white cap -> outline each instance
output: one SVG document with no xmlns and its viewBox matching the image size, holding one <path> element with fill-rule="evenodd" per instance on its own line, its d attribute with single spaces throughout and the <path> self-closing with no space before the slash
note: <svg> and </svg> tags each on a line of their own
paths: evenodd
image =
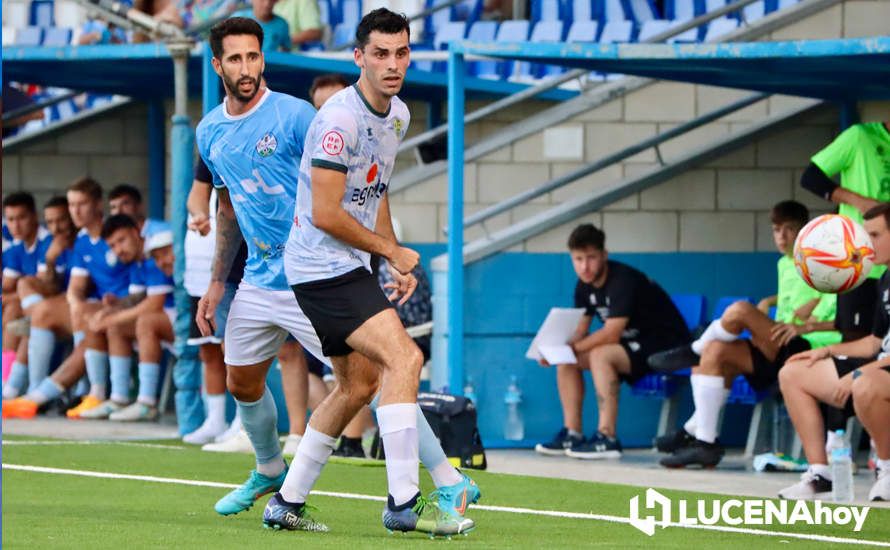
<svg viewBox="0 0 890 550">
<path fill-rule="evenodd" d="M 162 248 L 173 244 L 173 235 L 171 231 L 165 230 L 166 231 L 161 231 L 152 235 L 146 240 L 145 247 L 146 252 L 150 252 L 156 249 Z"/>
</svg>

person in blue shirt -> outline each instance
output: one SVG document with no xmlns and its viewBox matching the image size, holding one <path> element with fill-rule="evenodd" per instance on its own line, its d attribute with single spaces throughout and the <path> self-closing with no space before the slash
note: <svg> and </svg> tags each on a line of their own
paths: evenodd
<svg viewBox="0 0 890 550">
<path fill-rule="evenodd" d="M 146 217 L 141 193 L 138 189 L 131 185 L 123 183 L 117 185 L 108 192 L 109 215 L 113 216 L 121 214 L 131 217 L 136 223 L 142 237 L 146 240 L 157 233 L 171 230 L 169 223 L 165 221 Z"/>
<path fill-rule="evenodd" d="M 173 319 L 175 312 L 173 297 L 174 284 L 171 273 L 165 273 L 144 253 L 146 242 L 141 235 L 136 221 L 123 213 L 109 217 L 103 224 L 102 236 L 119 260 L 129 271 L 128 297 L 103 300 L 103 307 L 90 319 L 90 330 L 107 336 L 111 373 L 111 397 L 97 407 L 81 412 L 80 419 L 107 419 L 115 421 L 139 421 L 152 420 L 158 417 L 157 401 L 162 351 L 161 342 L 173 342 Z M 137 401 L 129 404 L 129 392 L 132 350 L 134 341 L 139 345 L 139 389 Z M 155 234 L 149 241 L 162 238 L 172 244 L 172 235 L 169 231 Z"/>
<path fill-rule="evenodd" d="M 280 16 L 274 14 L 273 10 L 276 0 L 252 0 L 252 8 L 235 12 L 232 16 L 250 18 L 258 22 L 262 29 L 264 37 L 263 42 L 263 52 L 290 51 L 291 43 L 289 26 L 286 20 Z"/>
</svg>

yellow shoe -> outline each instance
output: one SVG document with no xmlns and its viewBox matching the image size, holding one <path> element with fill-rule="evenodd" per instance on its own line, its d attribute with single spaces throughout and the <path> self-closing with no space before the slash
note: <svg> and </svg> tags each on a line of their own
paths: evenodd
<svg viewBox="0 0 890 550">
<path fill-rule="evenodd" d="M 87 395 L 82 400 L 80 404 L 66 412 L 66 417 L 74 419 L 80 418 L 80 414 L 95 407 L 99 406 L 103 401 L 91 395 Z"/>
<path fill-rule="evenodd" d="M 2 418 L 13 418 L 32 419 L 36 415 L 38 407 L 37 403 L 20 397 L 10 400 L 4 400 L 2 404 Z"/>
</svg>

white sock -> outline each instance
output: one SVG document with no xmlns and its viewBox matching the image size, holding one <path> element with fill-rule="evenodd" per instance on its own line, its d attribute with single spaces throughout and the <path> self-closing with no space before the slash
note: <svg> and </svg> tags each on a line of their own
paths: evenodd
<svg viewBox="0 0 890 550">
<path fill-rule="evenodd" d="M 451 463 L 447 459 L 429 471 L 429 473 L 434 483 L 437 488 L 454 485 L 462 481 L 462 477 Z"/>
<path fill-rule="evenodd" d="M 883 472 L 890 471 L 890 458 L 886 459 L 876 459 L 876 465 L 877 469 Z"/>
<path fill-rule="evenodd" d="M 204 424 L 216 427 L 225 426 L 225 413 L 226 399 L 225 394 L 221 394 L 217 395 L 205 395 L 205 401 L 207 408 L 207 417 L 205 420 Z"/>
<path fill-rule="evenodd" d="M 691 344 L 692 349 L 696 354 L 701 355 L 706 344 L 714 340 L 726 342 L 731 342 L 739 338 L 739 334 L 734 334 L 726 330 L 719 319 L 712 322 L 698 339 Z"/>
<path fill-rule="evenodd" d="M 684 425 L 684 430 L 690 435 L 694 435 L 696 430 L 697 420 L 696 412 L 694 410 L 693 413 Z"/>
<path fill-rule="evenodd" d="M 809 467 L 810 472 L 816 475 L 819 475 L 825 479 L 830 481 L 832 480 L 832 476 L 830 467 L 826 464 L 811 464 Z"/>
<path fill-rule="evenodd" d="M 311 426 L 307 427 L 279 493 L 284 500 L 291 503 L 305 503 L 307 497 L 319 476 L 326 462 L 335 448 L 336 438 L 314 430 Z"/>
<path fill-rule="evenodd" d="M 720 413 L 725 401 L 724 380 L 722 376 L 694 374 L 690 378 L 696 413 L 695 412 L 696 422 L 695 435 L 696 439 L 713 444 L 717 436 Z"/>
<path fill-rule="evenodd" d="M 412 499 L 419 491 L 419 455 L 416 408 L 416 403 L 399 403 L 378 407 L 377 412 L 378 423 L 386 454 L 386 467 L 389 495 L 391 495 L 396 506 L 404 504 Z"/>
</svg>

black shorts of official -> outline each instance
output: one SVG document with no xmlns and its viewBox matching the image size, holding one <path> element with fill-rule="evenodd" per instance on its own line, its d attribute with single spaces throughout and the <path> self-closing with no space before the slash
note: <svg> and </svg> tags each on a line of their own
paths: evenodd
<svg viewBox="0 0 890 550">
<path fill-rule="evenodd" d="M 860 286 L 846 293 L 838 295 L 835 322 L 835 327 L 840 331 L 853 331 L 865 333 L 871 331 L 873 325 L 875 306 L 877 298 L 877 279 L 868 278 Z"/>
<path fill-rule="evenodd" d="M 305 358 L 307 362 L 308 373 L 314 375 L 321 379 L 324 379 L 326 365 L 313 355 L 309 352 L 304 349 L 303 351 Z"/>
<path fill-rule="evenodd" d="M 832 357 L 838 377 L 841 378 L 852 372 L 858 368 L 875 360 L 874 358 L 833 357 Z M 840 410 L 843 410 L 844 422 L 848 418 L 855 415 L 852 398 L 851 396 Z M 887 371 L 890 372 L 890 368 L 886 368 Z"/>
<path fill-rule="evenodd" d="M 190 296 L 190 330 L 187 342 L 190 345 L 200 346 L 206 344 L 220 344 L 222 340 L 216 333 L 208 336 L 203 336 L 198 326 L 196 321 L 198 306 L 200 299 L 199 297 Z"/>
<path fill-rule="evenodd" d="M 362 267 L 333 278 L 294 285 L 292 289 L 302 310 L 310 321 L 319 336 L 325 356 L 345 356 L 354 350 L 346 343 L 346 339 L 367 320 L 384 310 L 393 307 L 381 288 L 376 277 Z"/>
<path fill-rule="evenodd" d="M 655 373 L 648 365 L 648 357 L 653 354 L 689 344 L 689 341 L 684 341 L 662 342 L 657 339 L 641 337 L 626 338 L 622 337 L 620 343 L 629 357 L 631 370 L 629 374 L 620 374 L 620 379 L 628 384 L 633 385 L 646 375 Z"/>
<path fill-rule="evenodd" d="M 744 375 L 750 386 L 757 391 L 762 391 L 767 389 L 777 382 L 779 371 L 792 355 L 812 349 L 811 344 L 805 339 L 799 336 L 794 338 L 787 344 L 779 348 L 775 360 L 771 361 L 750 340 L 746 340 L 749 349 L 752 362 L 752 373 Z"/>
</svg>

